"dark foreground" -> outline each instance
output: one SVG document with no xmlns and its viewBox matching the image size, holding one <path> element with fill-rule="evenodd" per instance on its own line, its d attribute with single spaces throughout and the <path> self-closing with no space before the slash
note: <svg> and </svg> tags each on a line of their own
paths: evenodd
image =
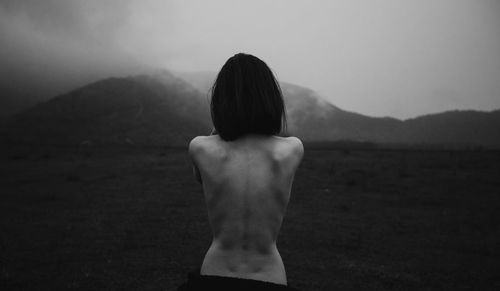
<svg viewBox="0 0 500 291">
<path fill-rule="evenodd" d="M 297 173 L 290 203 L 278 243 L 287 271 L 290 284 L 303 290 L 500 290 L 498 275 L 500 268 L 500 152 L 364 151 L 310 151 L 306 149 L 305 159 Z M 0 162 L 0 290 L 58 290 L 67 289 L 90 290 L 173 290 L 185 280 L 187 272 L 199 266 L 210 243 L 210 233 L 201 188 L 193 179 L 189 159 L 184 150 L 166 149 L 84 149 L 80 148 L 3 152 Z"/>
</svg>

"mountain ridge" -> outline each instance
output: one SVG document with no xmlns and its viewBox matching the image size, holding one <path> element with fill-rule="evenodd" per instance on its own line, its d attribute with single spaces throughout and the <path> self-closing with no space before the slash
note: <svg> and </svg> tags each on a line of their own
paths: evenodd
<svg viewBox="0 0 500 291">
<path fill-rule="evenodd" d="M 152 73 L 125 77 L 112 77 L 100 80 L 81 87 L 38 104 L 6 120 L 1 133 L 4 140 L 11 142 L 23 142 L 77 144 L 88 141 L 98 144 L 118 144 L 123 143 L 185 146 L 191 138 L 197 135 L 205 135 L 210 132 L 211 122 L 209 111 L 209 89 L 216 75 L 209 72 L 176 74 L 166 70 L 157 70 Z M 344 140 L 382 144 L 443 144 L 500 146 L 500 109 L 489 112 L 473 110 L 453 110 L 425 115 L 403 120 L 391 117 L 373 117 L 341 109 L 323 98 L 312 89 L 281 81 L 288 117 L 288 134 L 297 136 L 307 142 L 323 141 L 328 142 Z"/>
</svg>

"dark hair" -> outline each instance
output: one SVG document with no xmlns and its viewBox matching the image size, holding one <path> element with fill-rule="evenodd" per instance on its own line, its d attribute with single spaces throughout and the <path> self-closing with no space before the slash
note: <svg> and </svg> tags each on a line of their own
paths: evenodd
<svg viewBox="0 0 500 291">
<path fill-rule="evenodd" d="M 216 131 L 222 139 L 229 141 L 234 140 L 246 134 L 278 135 L 286 129 L 286 110 L 280 86 L 270 68 L 260 59 L 252 55 L 240 53 L 228 59 L 221 69 L 211 89 L 211 105 L 210 103 L 212 121 Z"/>
</svg>

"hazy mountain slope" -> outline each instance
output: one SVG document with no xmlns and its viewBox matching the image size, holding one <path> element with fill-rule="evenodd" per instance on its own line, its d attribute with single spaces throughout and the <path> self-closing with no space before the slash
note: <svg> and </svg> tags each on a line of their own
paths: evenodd
<svg viewBox="0 0 500 291">
<path fill-rule="evenodd" d="M 399 128 L 401 121 L 390 118 L 374 118 L 342 110 L 322 98 L 313 90 L 286 82 L 281 82 L 281 86 L 285 101 L 287 112 L 288 130 L 290 134 L 299 136 L 305 140 L 334 140 L 345 139 L 358 140 L 385 141 L 394 138 L 395 131 Z M 179 75 L 200 91 L 207 92 L 215 79 L 216 74 L 212 72 L 194 72 L 188 73 L 184 72 Z"/>
<path fill-rule="evenodd" d="M 283 93 L 287 107 L 287 111 L 290 128 L 290 133 L 300 136 L 307 140 L 335 140 L 346 139 L 362 141 L 366 140 L 375 141 L 387 140 L 393 136 L 393 131 L 397 129 L 401 122 L 399 120 L 387 118 L 374 118 L 342 110 L 323 99 L 310 89 L 287 83 L 281 83 L 282 87 Z"/>
<path fill-rule="evenodd" d="M 187 72 L 180 72 L 174 71 L 173 73 L 177 76 L 186 81 L 192 86 L 202 93 L 205 97 L 207 95 L 217 76 L 217 73 L 209 71 Z"/>
<path fill-rule="evenodd" d="M 124 78 L 111 78 L 96 82 L 39 104 L 28 110 L 16 115 L 7 122 L 8 131 L 7 135 L 10 140 L 32 142 L 64 144 L 78 144 L 84 141 L 89 141 L 93 143 L 122 143 L 172 145 L 185 145 L 194 136 L 205 133 L 209 130 L 207 125 L 208 119 L 207 113 L 203 111 L 202 98 L 199 92 L 186 83 L 167 72 L 163 71 L 151 76 L 139 76 Z"/>
<path fill-rule="evenodd" d="M 500 145 L 500 111 L 487 112 L 471 111 L 453 111 L 423 116 L 403 121 L 395 118 L 387 117 L 383 118 L 371 117 L 356 113 L 343 110 L 325 100 L 312 90 L 282 81 L 281 86 L 287 108 L 288 121 L 290 134 L 296 135 L 307 141 L 314 141 L 321 140 L 325 141 L 342 140 L 368 141 L 380 143 L 393 143 L 446 144 L 469 144 Z M 204 72 L 192 72 L 179 75 L 200 91 L 207 92 L 215 77 L 216 73 Z"/>
</svg>

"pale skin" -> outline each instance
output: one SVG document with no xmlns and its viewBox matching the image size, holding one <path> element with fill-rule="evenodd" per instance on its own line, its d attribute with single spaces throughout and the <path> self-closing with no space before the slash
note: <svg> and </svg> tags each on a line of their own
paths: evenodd
<svg viewBox="0 0 500 291">
<path fill-rule="evenodd" d="M 276 246 L 276 242 L 289 200 L 295 172 L 302 159 L 304 150 L 299 138 L 249 134 L 229 142 L 222 140 L 219 135 L 198 136 L 189 143 L 189 153 L 193 163 L 193 171 L 196 179 L 202 184 L 210 223 L 213 235 L 213 239 L 201 266 L 200 274 L 252 279 L 287 285 L 287 280 L 284 265 Z"/>
</svg>

